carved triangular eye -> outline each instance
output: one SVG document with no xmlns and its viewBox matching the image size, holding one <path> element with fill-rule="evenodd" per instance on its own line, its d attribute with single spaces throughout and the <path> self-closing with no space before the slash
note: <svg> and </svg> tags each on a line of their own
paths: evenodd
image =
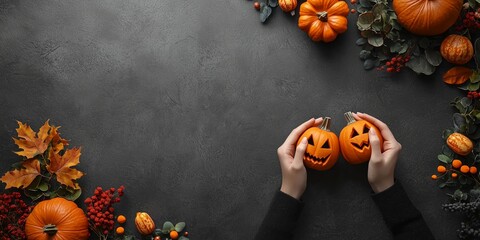
<svg viewBox="0 0 480 240">
<path fill-rule="evenodd" d="M 314 146 L 314 141 L 312 135 L 310 135 L 310 137 L 308 139 L 308 144 L 309 144 L 313 146 Z"/>
<path fill-rule="evenodd" d="M 363 133 L 365 134 L 369 132 L 370 128 L 366 125 L 364 125 Z"/>
<path fill-rule="evenodd" d="M 328 138 L 324 144 L 323 144 L 322 148 L 328 148 L 326 149 L 330 148 L 329 144 L 329 141 Z"/>
<path fill-rule="evenodd" d="M 353 128 L 352 134 L 351 138 L 352 138 L 359 135 L 355 128 Z"/>
</svg>

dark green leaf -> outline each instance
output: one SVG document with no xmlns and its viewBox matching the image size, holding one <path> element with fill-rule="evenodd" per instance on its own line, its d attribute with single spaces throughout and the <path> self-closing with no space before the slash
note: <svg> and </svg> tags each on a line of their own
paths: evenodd
<svg viewBox="0 0 480 240">
<path fill-rule="evenodd" d="M 364 61 L 364 69 L 367 70 L 373 69 L 375 66 L 375 64 L 373 60 L 372 59 L 368 59 Z"/>
<path fill-rule="evenodd" d="M 477 68 L 478 69 L 480 69 L 480 38 L 477 38 L 475 41 L 475 52 L 474 56 Z"/>
<path fill-rule="evenodd" d="M 447 183 L 443 182 L 438 185 L 440 187 L 438 188 L 443 188 L 447 185 L 445 184 Z"/>
<path fill-rule="evenodd" d="M 471 105 L 472 104 L 472 100 L 470 98 L 464 97 L 462 98 L 461 98 L 460 102 L 462 105 L 462 106 L 466 107 Z"/>
<path fill-rule="evenodd" d="M 405 43 L 401 45 L 403 46 L 402 47 L 398 52 L 399 54 L 403 54 L 406 53 L 409 47 L 409 45 Z"/>
<path fill-rule="evenodd" d="M 390 46 L 390 52 L 394 53 L 398 53 L 402 48 L 402 44 L 398 42 L 395 42 L 394 44 Z"/>
<path fill-rule="evenodd" d="M 174 228 L 175 228 L 175 231 L 179 232 L 183 231 L 183 228 L 184 230 L 186 224 L 184 223 L 186 222 L 180 222 L 176 224 Z"/>
<path fill-rule="evenodd" d="M 447 129 L 443 131 L 442 136 L 442 137 L 445 141 L 448 137 L 449 136 L 453 133 L 453 131 L 449 129 Z"/>
<path fill-rule="evenodd" d="M 427 60 L 430 64 L 434 66 L 438 66 L 440 65 L 442 61 L 442 57 L 439 51 L 437 51 L 432 49 L 428 49 L 426 50 L 425 51 L 425 55 Z"/>
<path fill-rule="evenodd" d="M 380 35 L 375 35 L 373 36 L 368 38 L 368 43 L 372 45 L 372 46 L 379 47 L 383 45 L 384 43 L 383 37 Z"/>
<path fill-rule="evenodd" d="M 459 179 L 460 184 L 464 185 L 467 184 L 467 180 L 465 176 L 461 175 L 460 174 Z"/>
<path fill-rule="evenodd" d="M 452 158 L 446 155 L 442 154 L 441 154 L 437 156 L 438 160 L 444 163 L 449 164 L 451 161 L 452 163 Z"/>
<path fill-rule="evenodd" d="M 364 60 L 368 59 L 371 55 L 371 52 L 366 50 L 362 50 L 359 55 L 360 59 Z"/>
<path fill-rule="evenodd" d="M 429 38 L 425 37 L 424 37 L 420 39 L 418 43 L 419 46 L 424 49 L 428 49 L 430 47 L 431 41 Z"/>
<path fill-rule="evenodd" d="M 260 12 L 260 20 L 263 24 L 266 21 L 271 14 L 272 12 L 272 8 L 269 6 L 262 3 L 261 5 Z"/>
<path fill-rule="evenodd" d="M 24 191 L 25 195 L 34 201 L 38 200 L 39 198 L 43 196 L 43 193 L 40 191 L 35 191 L 27 190 L 25 189 Z"/>
<path fill-rule="evenodd" d="M 377 15 L 380 16 L 386 12 L 386 6 L 384 4 L 380 4 L 378 3 L 374 5 L 372 9 L 372 13 L 377 16 Z"/>
<path fill-rule="evenodd" d="M 450 148 L 445 145 L 443 145 L 442 148 L 442 153 L 447 156 L 451 159 L 453 159 L 454 153 Z"/>
<path fill-rule="evenodd" d="M 480 86 L 480 82 L 476 82 L 478 83 L 472 83 L 467 86 L 467 89 L 470 91 L 476 91 L 478 90 Z"/>
<path fill-rule="evenodd" d="M 38 186 L 38 188 L 39 190 L 44 192 L 48 190 L 49 188 L 49 186 L 47 182 L 43 181 L 41 181 L 41 182 Z"/>
<path fill-rule="evenodd" d="M 361 36 L 368 39 L 370 37 L 375 36 L 375 32 L 371 30 L 364 30 L 366 31 L 361 31 Z"/>
<path fill-rule="evenodd" d="M 66 193 L 63 197 L 68 200 L 75 201 L 79 196 L 80 198 L 81 193 L 82 193 L 81 189 L 77 189 L 79 190 L 76 190 L 72 193 L 71 193 L 67 191 L 67 195 Z"/>
<path fill-rule="evenodd" d="M 269 6 L 273 8 L 278 6 L 278 0 L 268 0 Z"/>
<path fill-rule="evenodd" d="M 38 189 L 38 185 L 39 185 L 42 179 L 42 176 L 37 176 L 26 189 L 29 190 L 36 191 Z"/>
<path fill-rule="evenodd" d="M 419 74 L 431 75 L 435 70 L 435 67 L 429 63 L 426 59 L 426 57 L 422 55 L 423 56 L 418 56 L 414 57 L 409 61 L 406 64 L 406 66 L 413 70 L 415 72 Z"/>
<path fill-rule="evenodd" d="M 362 7 L 370 9 L 372 6 L 371 2 L 368 0 L 359 0 L 359 5 L 363 6 Z"/>
<path fill-rule="evenodd" d="M 369 12 L 365 12 L 367 13 L 363 13 L 358 16 L 357 25 L 358 29 L 362 31 L 364 30 L 368 30 L 373 23 L 375 18 L 373 13 Z"/>
<path fill-rule="evenodd" d="M 465 132 L 466 128 L 466 120 L 464 116 L 458 113 L 454 113 L 453 116 L 453 121 L 454 129 L 459 132 Z"/>
<path fill-rule="evenodd" d="M 365 45 L 363 44 L 367 43 L 367 39 L 362 37 L 362 38 L 357 39 L 356 44 L 360 46 Z"/>
</svg>

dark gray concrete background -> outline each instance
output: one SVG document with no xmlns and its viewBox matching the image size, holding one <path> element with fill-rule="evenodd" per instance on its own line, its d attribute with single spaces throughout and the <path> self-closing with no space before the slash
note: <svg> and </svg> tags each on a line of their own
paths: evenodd
<svg viewBox="0 0 480 240">
<path fill-rule="evenodd" d="M 82 146 L 82 157 L 78 168 L 88 174 L 79 181 L 84 190 L 83 200 L 96 186 L 111 187 L 126 186 L 126 195 L 116 210 L 129 218 L 128 231 L 135 231 L 133 220 L 136 211 L 148 211 L 159 225 L 166 220 L 186 222 L 192 239 L 252 239 L 267 209 L 273 194 L 279 187 L 281 178 L 276 150 L 293 128 L 310 117 L 329 116 L 333 118 L 333 131 L 339 133 L 345 124 L 343 113 L 350 110 L 370 113 L 388 123 L 397 138 L 404 146 L 396 173 L 438 239 L 455 239 L 459 218 L 440 209 L 447 198 L 430 178 L 437 165 L 436 157 L 442 148 L 441 131 L 450 126 L 452 110 L 448 103 L 461 92 L 442 83 L 440 75 L 422 77 L 409 72 L 394 74 L 364 71 L 358 56 L 359 49 L 355 44 L 358 35 L 355 25 L 356 16 L 349 16 L 349 31 L 330 44 L 313 43 L 296 25 L 297 18 L 292 18 L 276 9 L 267 25 L 262 25 L 250 1 L 240 0 L 182 0 L 34 1 L 0 0 L 0 169 L 3 173 L 15 160 L 13 140 L 17 120 L 29 123 L 37 130 L 46 119 L 61 127 L 62 136 L 71 140 L 71 146 Z M 366 179 L 367 165 L 351 166 L 341 159 L 330 172 L 308 172 L 308 188 L 304 196 L 306 205 L 301 218 L 296 239 L 389 239 L 390 235 L 370 197 L 370 189 Z"/>
</svg>

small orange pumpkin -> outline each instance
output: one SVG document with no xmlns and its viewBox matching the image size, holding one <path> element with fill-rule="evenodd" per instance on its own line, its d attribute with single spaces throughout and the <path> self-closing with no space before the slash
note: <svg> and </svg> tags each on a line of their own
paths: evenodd
<svg viewBox="0 0 480 240">
<path fill-rule="evenodd" d="M 340 134 L 340 146 L 342 154 L 344 158 L 348 163 L 353 164 L 359 164 L 370 160 L 371 154 L 371 146 L 369 140 L 369 130 L 372 129 L 376 131 L 376 133 L 380 140 L 380 146 L 383 146 L 383 139 L 380 131 L 372 124 L 364 120 L 356 121 L 351 112 L 348 112 L 344 114 L 347 121 L 347 126 L 343 128 Z"/>
<path fill-rule="evenodd" d="M 440 34 L 446 31 L 457 21 L 463 6 L 463 0 L 393 0 L 393 8 L 397 16 L 398 22 L 407 30 L 415 34 L 425 36 L 431 36 Z"/>
<path fill-rule="evenodd" d="M 453 133 L 447 138 L 446 142 L 450 149 L 454 152 L 462 156 L 465 156 L 469 154 L 473 149 L 473 144 L 471 140 L 469 138 L 462 134 L 458 133 Z"/>
<path fill-rule="evenodd" d="M 297 143 L 297 146 L 305 136 L 307 138 L 308 142 L 307 148 L 304 155 L 303 160 L 306 167 L 317 170 L 327 170 L 333 167 L 337 160 L 339 155 L 340 150 L 338 138 L 335 134 L 329 130 L 331 119 L 327 116 L 319 127 L 313 127 L 308 129 L 302 134 Z"/>
<path fill-rule="evenodd" d="M 308 0 L 300 6 L 298 25 L 300 29 L 307 33 L 310 38 L 314 41 L 331 42 L 335 40 L 338 34 L 344 33 L 347 29 L 348 22 L 346 17 L 349 13 L 349 7 L 345 1 L 331 0 Z"/>
<path fill-rule="evenodd" d="M 136 213 L 135 224 L 137 229 L 139 233 L 143 235 L 147 235 L 152 234 L 155 229 L 155 224 L 153 220 L 149 215 L 148 213 L 144 212 L 138 212 Z"/>
<path fill-rule="evenodd" d="M 473 57 L 474 53 L 473 46 L 471 42 L 467 37 L 455 34 L 451 34 L 443 40 L 440 48 L 440 52 L 443 58 L 449 62 L 453 64 L 460 65 L 467 63 Z"/>
<path fill-rule="evenodd" d="M 36 205 L 26 220 L 25 231 L 28 240 L 61 240 L 66 239 L 87 240 L 89 237 L 88 221 L 82 209 L 80 208 L 72 201 L 67 200 L 63 198 L 54 198 L 49 200 L 45 200 Z"/>
<path fill-rule="evenodd" d="M 295 14 L 295 10 L 297 6 L 297 0 L 279 0 L 278 3 L 280 7 L 283 11 L 288 13 L 289 12 L 293 17 Z"/>
</svg>

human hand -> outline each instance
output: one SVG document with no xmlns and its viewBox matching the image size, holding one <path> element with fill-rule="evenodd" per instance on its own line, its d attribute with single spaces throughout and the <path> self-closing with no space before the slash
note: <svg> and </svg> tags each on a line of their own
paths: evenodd
<svg viewBox="0 0 480 240">
<path fill-rule="evenodd" d="M 364 113 L 358 113 L 353 115 L 357 120 L 362 119 L 367 121 L 376 126 L 380 131 L 384 140 L 383 145 L 383 154 L 381 151 L 380 141 L 374 130 L 369 130 L 369 139 L 371 147 L 371 156 L 368 168 L 368 180 L 373 191 L 377 193 L 381 192 L 393 186 L 394 182 L 394 172 L 397 160 L 402 147 L 400 143 L 396 141 L 396 140 L 392 133 L 386 124 L 376 118 Z"/>
<path fill-rule="evenodd" d="M 322 118 L 316 118 L 318 119 L 311 118 L 293 130 L 282 145 L 278 148 L 277 152 L 280 163 L 282 174 L 282 183 L 280 191 L 297 199 L 300 199 L 306 188 L 307 174 L 303 161 L 303 157 L 308 144 L 306 138 L 303 138 L 298 146 L 296 146 L 298 139 L 308 128 L 320 125 L 323 120 Z"/>
</svg>

